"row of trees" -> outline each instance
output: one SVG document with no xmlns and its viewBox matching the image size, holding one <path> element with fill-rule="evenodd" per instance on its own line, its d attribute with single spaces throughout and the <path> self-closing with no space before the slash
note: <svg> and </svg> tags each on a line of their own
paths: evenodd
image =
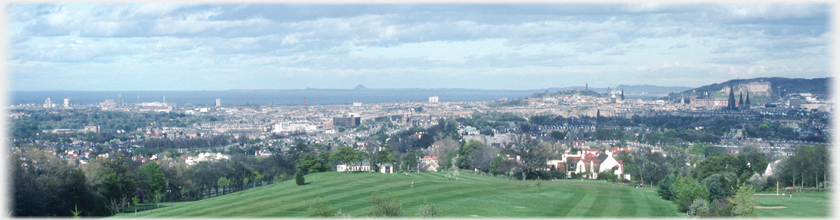
<svg viewBox="0 0 840 220">
<path fill-rule="evenodd" d="M 140 203 L 194 200 L 231 191 L 237 191 L 265 184 L 289 179 L 296 169 L 294 161 L 297 157 L 270 156 L 265 158 L 239 155 L 231 155 L 231 159 L 203 162 L 188 167 L 181 158 L 162 159 L 144 164 L 131 160 L 128 156 L 116 153 L 107 158 L 95 158 L 77 168 L 70 167 L 65 160 L 46 154 L 40 150 L 23 147 L 10 154 L 14 194 L 13 198 L 14 216 L 70 216 L 77 205 L 83 216 L 106 216 L 120 212 L 129 205 L 131 200 L 136 198 Z"/>
</svg>

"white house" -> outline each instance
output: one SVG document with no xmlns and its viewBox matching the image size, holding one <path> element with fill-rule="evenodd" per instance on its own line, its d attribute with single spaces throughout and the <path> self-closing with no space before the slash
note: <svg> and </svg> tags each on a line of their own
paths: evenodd
<svg viewBox="0 0 840 220">
<path fill-rule="evenodd" d="M 355 171 L 371 171 L 370 166 L 368 161 L 363 161 L 365 162 L 358 162 L 350 164 L 349 166 L 345 164 L 341 164 L 336 166 L 337 173 L 338 172 Z"/>
<path fill-rule="evenodd" d="M 423 172 L 437 172 L 437 169 L 439 166 L 437 162 L 438 157 L 436 156 L 425 156 L 419 161 L 419 165 L 418 169 Z"/>
<path fill-rule="evenodd" d="M 774 171 L 774 169 L 776 169 L 778 165 L 781 161 L 782 160 L 776 160 L 775 162 L 771 163 L 768 164 L 766 169 L 765 170 L 763 174 L 765 176 L 772 176 Z"/>
</svg>

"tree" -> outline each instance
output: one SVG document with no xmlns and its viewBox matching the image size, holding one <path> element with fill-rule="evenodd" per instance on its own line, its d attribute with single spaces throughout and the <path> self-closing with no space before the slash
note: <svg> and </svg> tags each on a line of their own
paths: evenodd
<svg viewBox="0 0 840 220">
<path fill-rule="evenodd" d="M 524 165 L 524 169 L 522 169 L 522 180 L 526 180 L 526 175 L 534 169 L 543 168 L 546 166 L 545 150 L 539 146 L 538 140 L 533 138 L 528 135 L 522 133 L 513 135 L 513 141 L 504 150 L 513 155 L 519 156 L 520 163 Z"/>
<path fill-rule="evenodd" d="M 307 152 L 301 154 L 296 161 L 296 168 L 304 172 L 305 174 L 319 172 L 325 172 L 331 170 L 332 168 L 329 163 L 330 152 Z"/>
<path fill-rule="evenodd" d="M 453 139 L 441 136 L 437 136 L 432 146 L 432 151 L 433 149 L 432 155 L 438 156 L 438 163 L 441 167 L 445 168 L 449 168 L 453 165 L 451 159 L 457 156 L 460 145 L 455 141 Z"/>
<path fill-rule="evenodd" d="M 257 183 L 258 184 L 262 185 L 262 181 L 264 177 L 265 176 L 261 174 L 257 171 L 253 171 L 254 177 L 254 186 L 255 188 Z"/>
<path fill-rule="evenodd" d="M 675 183 L 671 185 L 670 190 L 673 197 L 672 201 L 677 204 L 678 208 L 681 212 L 686 212 L 688 208 L 695 199 L 708 199 L 709 193 L 706 187 L 701 184 L 693 178 L 689 177 L 684 177 L 680 176 Z"/>
<path fill-rule="evenodd" d="M 163 172 L 160 167 L 156 162 L 152 161 L 142 165 L 138 168 L 145 174 L 146 179 L 142 181 L 149 183 L 148 184 L 148 191 L 153 195 L 156 193 L 162 193 L 166 190 L 167 186 L 167 182 Z"/>
<path fill-rule="evenodd" d="M 481 150 L 483 143 L 475 140 L 470 140 L 463 144 L 458 150 L 458 156 L 456 166 L 463 169 L 467 169 L 472 168 L 470 165 L 470 159 L 469 155 L 477 151 Z"/>
<path fill-rule="evenodd" d="M 644 183 L 650 183 L 652 187 L 654 182 L 658 182 L 671 172 L 671 167 L 667 162 L 665 157 L 661 153 L 657 152 L 654 153 L 649 151 L 644 152 L 633 153 L 636 154 L 632 170 L 636 172 L 636 176 L 640 177 L 640 181 Z"/>
<path fill-rule="evenodd" d="M 164 196 L 163 192 L 155 192 L 153 195 L 153 200 L 156 204 L 158 209 L 159 207 L 160 209 L 160 204 L 159 204 L 162 200 Z"/>
<path fill-rule="evenodd" d="M 666 200 L 671 200 L 673 196 L 670 189 L 671 185 L 672 185 L 676 182 L 677 178 L 677 176 L 673 174 L 669 174 L 669 175 L 661 180 L 657 184 L 659 188 L 657 192 L 659 196 Z"/>
<path fill-rule="evenodd" d="M 301 171 L 297 171 L 294 175 L 295 176 L 295 180 L 297 185 L 304 185 L 305 183 L 305 181 L 303 173 Z"/>
<path fill-rule="evenodd" d="M 330 155 L 330 160 L 334 161 L 338 163 L 345 164 L 348 166 L 347 173 L 351 170 L 349 168 L 352 163 L 361 161 L 365 158 L 365 154 L 366 153 L 354 150 L 352 146 L 344 146 L 338 148 L 335 152 Z"/>
<path fill-rule="evenodd" d="M 136 218 L 137 207 L 140 201 L 140 199 L 136 196 L 135 195 L 132 199 L 132 203 L 134 207 L 135 212 L 135 216 Z"/>
<path fill-rule="evenodd" d="M 745 162 L 741 161 L 738 157 L 729 155 L 722 155 L 716 156 L 709 157 L 697 164 L 695 171 L 695 177 L 698 179 L 704 179 L 714 174 L 729 172 L 733 173 L 740 177 L 744 173 L 749 173 L 751 176 L 751 171 Z"/>
<path fill-rule="evenodd" d="M 541 186 L 543 182 L 543 180 L 539 179 L 534 182 L 534 187 L 535 185 L 538 189 L 538 195 L 540 195 Z"/>
<path fill-rule="evenodd" d="M 498 174 L 497 169 L 499 169 L 499 168 L 501 164 L 504 159 L 504 157 L 500 155 L 494 157 L 493 158 L 490 164 L 490 172 Z"/>
<path fill-rule="evenodd" d="M 222 195 L 224 193 L 226 187 L 231 185 L 231 180 L 225 177 L 220 177 L 217 182 L 217 186 L 221 188 Z"/>
<path fill-rule="evenodd" d="M 732 195 L 732 188 L 734 183 L 738 181 L 737 177 L 734 173 L 729 172 L 725 173 L 721 173 L 712 175 L 701 181 L 702 184 L 706 186 L 709 193 L 709 201 L 718 201 Z"/>
<path fill-rule="evenodd" d="M 397 162 L 394 151 L 393 151 L 391 146 L 386 144 L 387 145 L 384 145 L 382 150 L 376 152 L 376 156 L 377 166 L 378 168 L 378 164 L 384 164 L 389 163 L 393 165 Z"/>
<path fill-rule="evenodd" d="M 757 203 L 753 197 L 755 190 L 751 185 L 743 184 L 738 184 L 739 186 L 734 197 L 729 199 L 730 202 L 734 204 L 734 208 L 732 211 L 733 214 L 742 216 L 747 217 L 753 217 L 754 207 Z"/>
<path fill-rule="evenodd" d="M 550 133 L 550 136 L 555 140 L 561 140 L 565 139 L 566 134 L 567 134 L 566 132 L 562 132 L 558 131 L 555 130 Z"/>
</svg>

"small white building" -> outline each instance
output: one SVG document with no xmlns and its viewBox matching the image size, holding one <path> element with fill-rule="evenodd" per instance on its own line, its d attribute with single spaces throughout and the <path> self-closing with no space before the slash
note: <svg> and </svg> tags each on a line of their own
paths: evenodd
<svg viewBox="0 0 840 220">
<path fill-rule="evenodd" d="M 365 161 L 361 162 L 351 163 L 350 165 L 342 164 L 336 166 L 336 170 L 337 172 L 358 171 L 371 171 L 370 166 L 368 161 Z"/>
</svg>

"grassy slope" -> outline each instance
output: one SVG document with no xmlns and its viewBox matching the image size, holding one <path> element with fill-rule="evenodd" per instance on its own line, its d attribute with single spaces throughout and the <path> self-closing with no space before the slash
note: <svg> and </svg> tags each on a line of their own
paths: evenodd
<svg viewBox="0 0 840 220">
<path fill-rule="evenodd" d="M 472 216 L 487 217 L 622 217 L 685 216 L 677 212 L 675 205 L 658 197 L 652 189 L 637 189 L 630 187 L 619 187 L 600 181 L 559 180 L 543 182 L 540 196 L 535 186 L 526 186 L 534 181 L 512 181 L 463 173 L 458 180 L 447 181 L 441 173 L 380 174 L 376 173 L 341 173 L 329 172 L 306 175 L 307 185 L 298 186 L 292 181 L 247 190 L 200 201 L 163 204 L 161 209 L 141 212 L 136 215 L 146 217 L 304 217 L 316 197 L 327 200 L 331 207 L 355 217 L 364 217 L 370 206 L 369 200 L 372 194 L 390 195 L 399 199 L 406 216 L 414 216 L 424 200 L 435 203 L 444 212 L 446 217 L 468 217 Z M 133 217 L 135 213 L 123 213 L 116 217 Z"/>
</svg>

